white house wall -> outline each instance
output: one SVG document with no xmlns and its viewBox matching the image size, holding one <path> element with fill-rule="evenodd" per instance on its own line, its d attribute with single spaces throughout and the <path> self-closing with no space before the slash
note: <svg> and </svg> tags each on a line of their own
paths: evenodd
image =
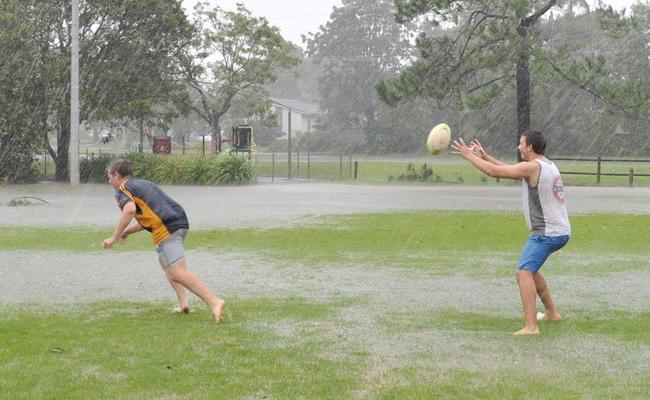
<svg viewBox="0 0 650 400">
<path fill-rule="evenodd" d="M 292 134 L 298 132 L 308 132 L 312 130 L 313 126 L 310 126 L 310 118 L 297 111 L 291 111 L 291 124 Z M 286 134 L 281 138 L 287 138 L 288 134 L 288 111 L 285 109 L 281 109 L 281 131 Z"/>
</svg>

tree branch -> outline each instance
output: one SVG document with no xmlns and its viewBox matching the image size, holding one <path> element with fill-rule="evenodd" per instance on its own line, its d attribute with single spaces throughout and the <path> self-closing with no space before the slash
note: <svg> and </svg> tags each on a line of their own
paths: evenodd
<svg viewBox="0 0 650 400">
<path fill-rule="evenodd" d="M 507 77 L 505 74 L 501 76 L 493 79 L 475 87 L 468 90 L 467 92 L 468 94 L 486 87 L 491 85 L 498 81 L 503 80 Z"/>
<path fill-rule="evenodd" d="M 539 10 L 535 13 L 529 16 L 522 19 L 520 23 L 520 27 L 528 27 L 534 23 L 551 8 L 557 3 L 557 0 L 551 0 Z"/>
</svg>

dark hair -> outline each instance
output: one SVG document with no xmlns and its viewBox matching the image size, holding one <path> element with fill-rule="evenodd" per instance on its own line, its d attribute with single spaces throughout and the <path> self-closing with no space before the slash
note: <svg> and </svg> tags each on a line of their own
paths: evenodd
<svg viewBox="0 0 650 400">
<path fill-rule="evenodd" d="M 520 134 L 520 136 L 525 136 L 527 145 L 531 145 L 535 153 L 540 155 L 544 155 L 545 150 L 546 146 L 546 140 L 541 132 L 536 130 L 528 130 Z"/>
<path fill-rule="evenodd" d="M 127 177 L 131 176 L 133 172 L 131 164 L 129 160 L 123 159 L 117 159 L 113 161 L 108 169 L 111 174 L 117 173 L 123 177 Z"/>
</svg>

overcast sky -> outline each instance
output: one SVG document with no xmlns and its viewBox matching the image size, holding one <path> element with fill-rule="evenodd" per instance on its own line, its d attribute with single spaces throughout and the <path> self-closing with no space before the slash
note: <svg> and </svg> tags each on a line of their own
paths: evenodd
<svg viewBox="0 0 650 400">
<path fill-rule="evenodd" d="M 341 6 L 341 0 L 283 0 L 279 1 L 265 0 L 208 0 L 213 4 L 217 4 L 227 10 L 234 10 L 238 2 L 243 4 L 256 16 L 263 16 L 273 25 L 279 27 L 284 38 L 298 45 L 302 45 L 301 34 L 318 31 L 320 25 L 324 25 L 328 20 L 334 6 Z M 603 2 L 611 5 L 616 9 L 627 8 L 638 0 L 604 0 Z M 183 0 L 185 7 L 190 11 L 197 0 Z M 590 4 L 596 4 L 598 0 L 586 0 Z"/>
</svg>

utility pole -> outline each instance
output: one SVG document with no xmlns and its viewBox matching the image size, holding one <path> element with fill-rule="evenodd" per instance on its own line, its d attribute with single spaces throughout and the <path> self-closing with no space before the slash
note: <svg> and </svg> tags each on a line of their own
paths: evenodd
<svg viewBox="0 0 650 400">
<path fill-rule="evenodd" d="M 288 176 L 287 174 L 288 180 L 291 180 L 291 151 L 292 153 L 291 144 L 291 110 L 292 109 L 288 108 Z"/>
<path fill-rule="evenodd" d="M 70 183 L 73 187 L 79 185 L 79 117 L 79 0 L 72 0 L 72 16 L 71 39 L 71 99 L 70 122 L 70 142 L 68 147 L 69 169 Z"/>
</svg>

